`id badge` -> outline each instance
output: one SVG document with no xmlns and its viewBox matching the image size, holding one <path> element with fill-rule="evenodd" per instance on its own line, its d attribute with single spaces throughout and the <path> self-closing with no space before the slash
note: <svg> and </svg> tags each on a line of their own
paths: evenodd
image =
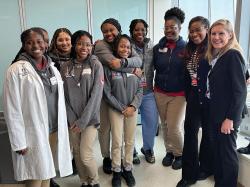
<svg viewBox="0 0 250 187">
<path fill-rule="evenodd" d="M 51 85 L 56 85 L 57 84 L 57 80 L 55 76 L 53 77 L 51 77 L 50 80 Z"/>
</svg>

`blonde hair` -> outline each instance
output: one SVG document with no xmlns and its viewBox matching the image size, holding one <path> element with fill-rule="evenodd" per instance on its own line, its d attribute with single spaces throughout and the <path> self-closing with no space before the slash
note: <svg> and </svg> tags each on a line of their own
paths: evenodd
<svg viewBox="0 0 250 187">
<path fill-rule="evenodd" d="M 220 56 L 227 52 L 230 49 L 234 49 L 238 51 L 242 54 L 242 49 L 239 44 L 237 40 L 234 32 L 233 27 L 229 20 L 225 19 L 220 19 L 213 23 L 209 30 L 208 37 L 209 35 L 208 45 L 208 49 L 206 54 L 206 58 L 207 56 L 209 63 L 214 58 L 213 51 L 214 49 L 211 43 L 211 31 L 215 26 L 222 25 L 226 31 L 230 34 L 231 34 L 231 37 L 225 47 L 220 51 L 218 55 Z"/>
</svg>

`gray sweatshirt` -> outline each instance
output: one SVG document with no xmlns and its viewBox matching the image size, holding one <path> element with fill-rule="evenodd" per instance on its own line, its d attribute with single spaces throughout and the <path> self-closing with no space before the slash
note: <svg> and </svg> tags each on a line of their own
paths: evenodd
<svg viewBox="0 0 250 187">
<path fill-rule="evenodd" d="M 135 107 L 136 109 L 140 106 L 142 98 L 143 92 L 140 80 L 136 75 L 128 73 L 114 71 L 109 68 L 106 66 L 104 66 L 105 83 L 104 84 L 104 98 L 110 106 L 121 112 L 127 107 L 131 105 Z"/>
<path fill-rule="evenodd" d="M 103 40 L 101 40 L 97 42 L 94 49 L 94 53 L 99 59 L 102 64 L 107 66 L 110 61 L 116 58 L 113 54 L 113 51 L 110 44 Z M 131 57 L 126 59 L 122 59 L 122 65 L 120 69 L 116 69 L 116 71 L 131 72 L 133 72 L 133 69 L 137 67 L 139 68 L 142 67 L 142 61 L 140 57 L 133 48 L 132 51 Z"/>
<path fill-rule="evenodd" d="M 79 63 L 77 64 L 75 60 L 65 63 L 61 68 L 61 73 L 64 83 L 65 96 L 67 112 L 67 116 L 69 124 L 75 123 L 79 128 L 84 129 L 90 125 L 98 126 L 100 122 L 100 106 L 103 90 L 103 83 L 104 85 L 103 76 L 103 71 L 102 64 L 98 60 L 96 56 L 93 55 L 87 59 L 84 63 Z"/>
<path fill-rule="evenodd" d="M 144 41 L 144 47 L 142 48 L 137 47 L 133 41 L 132 46 L 140 57 L 141 57 L 143 64 L 143 69 L 142 67 L 143 73 L 143 78 L 141 79 L 145 79 L 146 83 L 146 86 L 143 86 L 143 94 L 147 94 L 153 92 L 153 86 L 154 72 L 153 55 L 153 44 L 150 40 L 149 38 L 145 38 Z"/>
</svg>

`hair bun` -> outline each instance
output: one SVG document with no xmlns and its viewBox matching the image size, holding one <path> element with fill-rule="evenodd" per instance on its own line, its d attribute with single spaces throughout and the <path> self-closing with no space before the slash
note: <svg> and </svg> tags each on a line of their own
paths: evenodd
<svg viewBox="0 0 250 187">
<path fill-rule="evenodd" d="M 184 22 L 185 18 L 185 14 L 181 9 L 177 7 L 174 7 L 166 11 L 164 18 L 165 20 L 172 17 L 176 17 L 181 23 L 182 24 Z"/>
</svg>

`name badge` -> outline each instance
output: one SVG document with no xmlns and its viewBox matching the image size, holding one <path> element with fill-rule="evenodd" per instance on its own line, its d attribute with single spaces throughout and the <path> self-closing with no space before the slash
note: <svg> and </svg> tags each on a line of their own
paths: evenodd
<svg viewBox="0 0 250 187">
<path fill-rule="evenodd" d="M 159 52 L 162 53 L 166 53 L 168 50 L 168 48 L 162 48 L 164 49 L 159 48 Z"/>
<path fill-rule="evenodd" d="M 91 69 L 89 68 L 85 69 L 83 69 L 82 75 L 87 74 L 91 74 Z"/>
<path fill-rule="evenodd" d="M 134 76 L 134 74 L 128 73 L 127 72 L 127 77 Z"/>
<path fill-rule="evenodd" d="M 56 85 L 57 84 L 57 80 L 55 76 L 53 77 L 51 77 L 50 80 L 51 85 Z"/>
</svg>

